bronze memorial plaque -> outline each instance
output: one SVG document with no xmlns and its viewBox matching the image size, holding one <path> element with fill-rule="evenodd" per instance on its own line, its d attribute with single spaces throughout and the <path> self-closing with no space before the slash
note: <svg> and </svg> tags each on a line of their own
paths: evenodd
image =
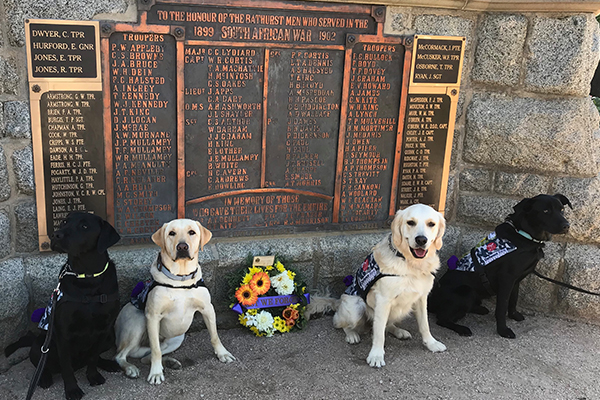
<svg viewBox="0 0 600 400">
<path fill-rule="evenodd" d="M 443 213 L 465 38 L 430 36 L 384 36 L 385 7 L 288 1 L 206 0 L 201 6 L 178 1 L 146 1 L 138 3 L 139 23 L 28 20 L 27 44 L 41 249 L 47 249 L 48 235 L 64 215 L 73 210 L 93 211 L 107 218 L 123 236 L 122 243 L 144 243 L 167 220 L 186 217 L 196 219 L 218 236 L 260 235 L 315 230 L 377 229 L 386 226 L 396 209 L 418 202 L 429 204 Z"/>
</svg>

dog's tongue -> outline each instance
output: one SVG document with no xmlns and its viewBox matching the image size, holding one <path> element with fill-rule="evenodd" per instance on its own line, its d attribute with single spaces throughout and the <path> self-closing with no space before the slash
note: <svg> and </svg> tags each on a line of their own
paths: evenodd
<svg viewBox="0 0 600 400">
<path fill-rule="evenodd" d="M 420 249 L 416 248 L 418 249 L 413 249 L 415 254 L 418 258 L 422 258 L 423 257 L 426 255 L 427 250 L 423 249 Z"/>
</svg>

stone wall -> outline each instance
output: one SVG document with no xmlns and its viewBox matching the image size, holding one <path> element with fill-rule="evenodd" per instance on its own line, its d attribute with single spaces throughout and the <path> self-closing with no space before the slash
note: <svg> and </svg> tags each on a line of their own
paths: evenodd
<svg viewBox="0 0 600 400">
<path fill-rule="evenodd" d="M 572 227 L 570 233 L 549 243 L 539 270 L 553 278 L 600 292 L 600 147 L 599 115 L 588 96 L 589 84 L 600 55 L 600 31 L 592 14 L 490 13 L 445 10 L 434 8 L 388 7 L 386 34 L 425 34 L 466 36 L 467 41 L 450 176 L 446 215 L 449 223 L 441 258 L 463 253 L 505 217 L 521 198 L 541 193 L 562 193 L 571 199 L 575 210 L 566 213 Z M 31 326 L 27 318 L 33 309 L 44 306 L 55 285 L 58 271 L 65 259 L 64 255 L 42 254 L 37 251 L 37 231 L 24 40 L 24 18 L 136 20 L 136 9 L 131 0 L 63 1 L 3 0 L 0 4 L 0 217 L 0 288 L 5 298 L 0 307 L 0 348 L 14 340 Z M 386 232 L 308 234 L 256 239 L 214 239 L 201 255 L 205 277 L 214 296 L 222 326 L 231 325 L 233 320 L 226 310 L 223 273 L 237 268 L 249 252 L 260 254 L 269 250 L 285 254 L 315 288 L 329 287 L 336 294 L 342 290 L 341 280 Z M 530 276 L 522 287 L 521 306 L 540 311 L 600 323 L 600 302 L 597 298 L 562 289 Z M 126 300 L 133 285 L 147 276 L 147 269 L 157 251 L 153 246 L 131 248 L 115 247 L 110 251 L 118 266 L 122 300 Z"/>
</svg>

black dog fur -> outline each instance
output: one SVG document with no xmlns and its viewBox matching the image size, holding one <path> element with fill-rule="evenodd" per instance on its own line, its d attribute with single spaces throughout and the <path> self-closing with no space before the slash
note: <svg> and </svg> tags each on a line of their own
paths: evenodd
<svg viewBox="0 0 600 400">
<path fill-rule="evenodd" d="M 529 274 L 533 272 L 539 260 L 544 257 L 543 249 L 544 245 L 528 239 L 516 231 L 523 230 L 539 241 L 549 241 L 553 234 L 565 234 L 570 226 L 563 214 L 565 204 L 572 208 L 568 199 L 561 194 L 551 195 L 539 195 L 532 198 L 526 198 L 513 207 L 514 212 L 507 217 L 515 227 L 505 222 L 494 228 L 498 237 L 510 240 L 518 249 L 492 262 L 484 267 L 490 286 L 496 294 L 496 307 L 495 314 L 498 334 L 506 338 L 516 338 L 515 333 L 506 325 L 506 316 L 516 321 L 524 320 L 523 315 L 516 310 L 520 282 Z M 436 313 L 438 325 L 448 328 L 464 336 L 471 336 L 473 332 L 467 327 L 455 323 L 468 313 L 484 315 L 490 312 L 481 305 L 481 300 L 492 297 L 478 273 L 458 270 L 448 270 L 434 287 L 430 295 L 429 310 Z"/>
<path fill-rule="evenodd" d="M 53 233 L 51 240 L 51 249 L 68 254 L 68 263 L 75 274 L 93 275 L 103 271 L 108 262 L 108 268 L 100 276 L 80 278 L 69 274 L 60 279 L 60 286 L 63 296 L 54 309 L 54 326 L 47 361 L 39 382 L 39 387 L 46 388 L 53 384 L 52 374 L 61 373 L 64 383 L 65 395 L 68 400 L 81 399 L 84 394 L 77 384 L 73 371 L 87 366 L 86 376 L 91 386 L 100 385 L 106 381 L 96 368 L 111 372 L 119 372 L 120 368 L 115 361 L 102 359 L 100 354 L 112 348 L 115 342 L 114 324 L 120 308 L 116 269 L 108 254 L 107 249 L 119 241 L 120 237 L 116 230 L 107 222 L 95 215 L 87 213 L 70 213 L 62 223 L 59 229 Z M 31 345 L 30 360 L 36 367 L 41 357 L 41 347 L 46 337 L 46 330 L 36 337 L 25 336 L 16 343 L 6 348 L 7 356 L 18 348 Z M 113 297 L 117 298 L 103 303 L 97 300 L 87 301 L 76 299 L 92 298 L 104 294 Z"/>
</svg>

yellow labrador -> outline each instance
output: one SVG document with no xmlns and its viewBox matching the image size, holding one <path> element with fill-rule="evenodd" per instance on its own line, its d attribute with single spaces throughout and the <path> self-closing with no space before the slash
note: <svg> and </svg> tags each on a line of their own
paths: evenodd
<svg viewBox="0 0 600 400">
<path fill-rule="evenodd" d="M 334 327 L 344 329 L 347 343 L 354 344 L 360 342 L 360 334 L 368 321 L 372 321 L 373 337 L 372 346 L 366 361 L 373 367 L 381 367 L 385 365 L 384 356 L 384 344 L 386 331 L 401 339 L 411 338 L 411 333 L 394 325 L 414 310 L 424 345 L 432 352 L 440 352 L 446 350 L 445 345 L 435 339 L 430 333 L 427 312 L 427 297 L 434 283 L 434 274 L 439 267 L 439 259 L 436 253 L 442 246 L 442 240 L 445 230 L 445 218 L 429 206 L 417 204 L 397 212 L 391 226 L 391 234 L 377 244 L 354 276 L 353 282 L 339 300 L 313 297 L 308 310 L 309 314 L 330 309 L 336 310 L 333 320 Z"/>
<path fill-rule="evenodd" d="M 159 255 L 150 268 L 153 281 L 145 287 L 136 303 L 140 308 L 129 302 L 121 311 L 115 325 L 117 345 L 117 354 L 115 359 L 128 377 L 135 378 L 139 377 L 139 369 L 126 361 L 127 356 L 142 358 L 142 363 L 150 361 L 151 365 L 148 381 L 152 384 L 161 384 L 164 380 L 162 355 L 172 352 L 180 346 L 197 310 L 201 313 L 207 327 L 215 353 L 221 362 L 232 362 L 236 358 L 223 347 L 217 333 L 215 314 L 208 289 L 204 286 L 201 269 L 198 260 L 198 253 L 211 238 L 213 234 L 198 222 L 187 219 L 178 219 L 166 223 L 152 236 L 152 240 L 161 248 Z M 181 368 L 181 364 L 173 358 L 164 357 L 165 364 L 172 368 Z"/>
</svg>

